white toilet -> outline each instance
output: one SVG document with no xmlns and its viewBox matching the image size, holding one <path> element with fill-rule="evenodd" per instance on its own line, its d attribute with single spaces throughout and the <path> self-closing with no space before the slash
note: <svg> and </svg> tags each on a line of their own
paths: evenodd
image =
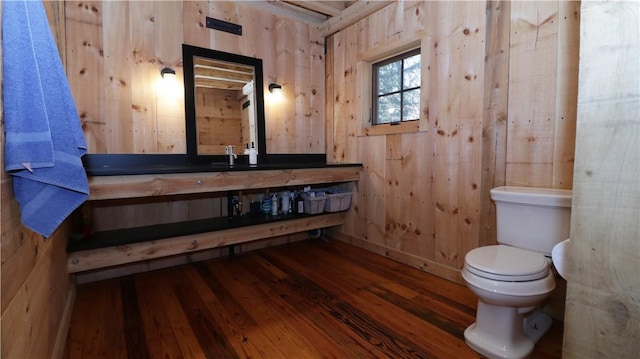
<svg viewBox="0 0 640 359">
<path fill-rule="evenodd" d="M 479 353 L 490 358 L 526 358 L 531 354 L 535 342 L 550 328 L 552 320 L 538 308 L 555 288 L 554 274 L 551 268 L 551 252 L 555 246 L 569 237 L 572 192 L 568 190 L 518 187 L 498 187 L 490 191 L 492 200 L 496 203 L 497 233 L 498 244 L 474 249 L 466 254 L 462 275 L 468 286 L 479 298 L 475 323 L 468 327 L 464 332 L 466 344 Z"/>
</svg>

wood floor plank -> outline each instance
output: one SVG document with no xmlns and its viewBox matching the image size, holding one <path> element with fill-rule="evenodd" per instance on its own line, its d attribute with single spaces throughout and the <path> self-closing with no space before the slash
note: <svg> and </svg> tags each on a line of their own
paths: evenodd
<svg viewBox="0 0 640 359">
<path fill-rule="evenodd" d="M 138 358 L 143 359 L 150 358 L 148 347 L 144 332 L 144 324 L 140 315 L 138 297 L 133 277 L 123 277 L 121 286 L 122 292 L 122 315 L 124 318 L 124 326 L 128 329 L 124 330 L 127 354 L 129 358 Z"/>
<path fill-rule="evenodd" d="M 272 270 L 265 270 L 260 271 L 261 267 L 257 263 L 258 256 L 252 256 L 251 260 L 244 262 L 242 268 L 248 272 L 253 273 L 259 272 L 257 284 L 265 294 L 271 297 L 276 297 L 280 299 L 276 302 L 282 316 L 290 316 L 294 313 L 296 329 L 315 348 L 317 352 L 327 357 L 341 358 L 348 357 L 348 353 L 343 346 L 337 345 L 330 333 L 319 329 L 316 322 L 310 318 L 307 306 L 301 307 L 294 303 L 290 294 L 294 289 L 290 287 L 283 290 L 278 286 L 273 284 L 280 283 L 286 283 L 286 278 L 279 278 L 271 277 Z M 273 270 L 276 267 L 269 267 Z M 292 274 L 288 273 L 287 278 Z"/>
<path fill-rule="evenodd" d="M 101 350 L 105 358 L 126 357 L 127 355 L 125 332 L 126 325 L 123 315 L 118 315 L 118 313 L 123 313 L 121 284 L 117 281 L 110 281 L 111 286 L 106 287 L 103 293 L 108 302 L 104 311 L 105 324 L 104 327 L 105 340 L 104 342 L 106 346 Z"/>
<path fill-rule="evenodd" d="M 162 292 L 155 279 L 147 275 L 140 275 L 135 278 L 136 286 L 138 289 L 139 302 L 146 304 L 140 306 L 140 313 L 144 326 L 145 337 L 148 343 L 149 353 L 151 358 L 183 358 L 181 350 L 173 330 L 172 325 L 166 313 L 166 309 L 161 300 Z"/>
<path fill-rule="evenodd" d="M 388 258 L 368 252 L 362 253 L 359 248 L 342 243 L 337 243 L 337 245 L 327 246 L 319 246 L 318 251 L 331 253 L 340 258 L 348 258 L 347 263 L 355 264 L 363 268 L 387 278 L 392 278 L 396 282 L 407 288 L 410 288 L 426 296 L 430 296 L 437 300 L 447 299 L 446 301 L 464 311 L 475 314 L 477 298 L 474 294 L 465 287 L 453 282 L 431 275 L 425 275 L 425 273 L 409 266 L 396 262 L 388 263 Z"/>
<path fill-rule="evenodd" d="M 476 297 L 465 287 L 345 243 L 331 240 L 327 243 L 320 241 L 303 241 L 244 253 L 233 258 L 221 258 L 148 272 L 79 286 L 65 353 L 67 358 L 311 358 L 481 358 L 464 343 L 463 330 L 475 320 Z M 554 323 L 552 330 L 534 347 L 533 359 L 561 359 L 562 323 Z"/>
<path fill-rule="evenodd" d="M 285 355 L 272 345 L 258 345 L 269 341 L 258 328 L 256 322 L 233 300 L 209 271 L 205 265 L 198 263 L 192 267 L 187 268 L 186 275 L 206 305 L 209 312 L 215 319 L 223 333 L 240 357 L 251 358 L 277 358 Z"/>
<path fill-rule="evenodd" d="M 88 290 L 78 292 L 74 309 L 74 314 L 71 321 L 68 338 L 68 351 L 69 358 L 76 359 L 88 358 L 92 357 L 95 358 L 100 357 L 102 339 L 104 332 L 104 309 L 107 305 L 104 295 L 105 288 L 109 288 L 109 283 L 105 282 L 100 284 L 94 283 L 89 285 Z M 85 320 L 90 317 L 95 320 L 89 321 Z"/>
<path fill-rule="evenodd" d="M 336 342 L 349 345 L 349 349 L 354 347 L 350 345 L 357 342 L 358 346 L 351 357 L 359 357 L 364 354 L 359 347 L 364 347 L 371 357 L 416 357 L 420 358 L 433 357 L 427 352 L 417 350 L 413 343 L 409 344 L 404 336 L 395 334 L 391 335 L 389 330 L 380 322 L 375 321 L 372 317 L 334 295 L 301 274 L 281 281 L 284 286 L 295 289 L 287 293 L 287 298 L 292 299 L 297 298 L 302 305 L 313 306 L 317 313 L 315 320 L 322 319 L 321 327 L 335 330 L 337 334 L 342 334 L 343 338 L 337 339 Z M 304 315 L 310 315 L 308 311 Z"/>
<path fill-rule="evenodd" d="M 90 330 L 86 331 L 85 336 L 85 341 L 90 345 L 85 345 L 82 356 L 84 358 L 107 358 L 106 347 L 106 329 L 107 325 L 105 325 L 107 314 L 105 308 L 109 307 L 108 306 L 107 294 L 113 286 L 105 286 L 93 299 L 101 309 L 95 313 L 88 313 L 88 315 L 93 316 L 100 325 L 93 326 Z"/>
<path fill-rule="evenodd" d="M 447 318 L 458 311 L 441 301 L 440 313 L 435 311 L 429 306 L 424 305 L 420 306 L 419 303 L 414 303 L 415 298 L 419 296 L 420 292 L 402 286 L 387 277 L 380 276 L 348 261 L 341 260 L 341 264 L 330 261 L 326 261 L 327 257 L 323 256 L 319 256 L 315 260 L 321 264 L 312 267 L 324 269 L 321 275 L 339 280 L 349 277 L 350 281 L 341 283 L 341 287 L 345 287 L 349 284 L 361 288 L 362 293 L 369 292 L 392 305 L 411 313 L 416 317 L 429 318 L 431 323 L 441 328 L 456 327 L 448 332 L 462 339 L 462 332 L 467 326 L 473 322 L 473 316 L 465 316 L 466 322 L 457 323 Z M 297 256 L 298 260 L 306 264 L 313 259 Z M 422 312 L 421 316 L 415 315 Z"/>
<path fill-rule="evenodd" d="M 464 286 L 430 275 L 408 266 L 391 261 L 387 258 L 368 252 L 363 252 L 359 248 L 340 242 L 334 242 L 330 245 L 317 245 L 312 248 L 318 253 L 314 255 L 323 261 L 328 261 L 324 254 L 331 253 L 341 260 L 336 263 L 326 263 L 313 268 L 332 268 L 339 267 L 348 272 L 347 266 L 356 265 L 388 278 L 392 278 L 401 285 L 421 293 L 422 294 L 414 300 L 425 303 L 427 307 L 434 307 L 433 303 L 438 303 L 438 306 L 453 307 L 458 311 L 446 310 L 450 317 L 454 312 L 463 317 L 463 323 L 471 323 L 475 321 L 475 310 L 478 298 Z M 554 323 L 550 331 L 535 346 L 532 358 L 561 358 L 562 348 L 562 323 Z M 283 253 L 296 253 L 296 258 L 301 258 L 301 252 L 295 247 L 303 242 L 299 242 L 286 247 Z M 465 345 L 462 339 L 462 345 Z"/>
<path fill-rule="evenodd" d="M 261 272 L 265 283 L 271 287 L 273 291 L 279 293 L 279 296 L 283 297 L 294 307 L 304 308 L 304 314 L 315 326 L 321 332 L 326 334 L 334 343 L 345 351 L 347 355 L 345 357 L 351 358 L 360 356 L 364 350 L 370 352 L 375 351 L 375 345 L 365 338 L 352 331 L 345 330 L 345 324 L 341 318 L 335 315 L 334 311 L 326 310 L 319 304 L 319 300 L 312 295 L 304 295 L 305 288 L 299 285 L 294 281 L 290 280 L 289 276 L 282 276 L 276 277 L 272 273 L 285 273 L 275 268 L 273 264 L 264 258 L 260 257 L 254 256 L 255 261 L 248 263 L 248 269 L 257 272 Z"/>
<path fill-rule="evenodd" d="M 201 297 L 198 295 L 188 281 L 177 284 L 173 286 L 176 295 L 200 344 L 208 358 L 218 356 L 228 358 L 237 358 L 239 357 L 221 330 L 220 326 L 209 312 Z"/>
<path fill-rule="evenodd" d="M 255 306 L 244 308 L 258 321 L 267 320 L 273 328 L 275 336 L 270 333 L 269 335 L 272 339 L 283 339 L 283 344 L 291 353 L 284 353 L 289 357 L 320 357 L 324 356 L 333 357 L 344 357 L 344 353 L 340 347 L 333 345 L 325 345 L 327 338 L 323 333 L 314 329 L 311 324 L 288 304 L 286 299 L 271 291 L 264 282 L 246 269 L 244 260 L 241 266 L 236 260 L 232 263 L 226 263 L 235 274 L 241 276 L 249 285 L 242 288 L 244 295 L 257 297 L 262 300 L 267 299 L 268 303 L 262 302 Z M 228 276 L 222 276 L 218 278 L 222 281 L 226 280 Z M 211 262 L 211 265 L 220 265 L 221 262 Z M 222 268 L 218 268 L 219 273 Z M 323 349 L 318 350 L 318 346 Z"/>
<path fill-rule="evenodd" d="M 422 320 L 407 313 L 392 303 L 385 302 L 367 290 L 368 285 L 366 280 L 359 280 L 343 271 L 330 268 L 326 266 L 313 266 L 314 260 L 299 252 L 296 258 L 272 251 L 267 254 L 270 261 L 275 262 L 282 268 L 292 264 L 290 271 L 297 273 L 301 276 L 297 280 L 311 286 L 318 284 L 315 295 L 324 297 L 322 302 L 332 303 L 334 308 L 340 308 L 350 315 L 359 319 L 358 327 L 366 327 L 372 332 L 362 333 L 368 336 L 375 336 L 379 342 L 389 344 L 389 346 L 380 348 L 384 353 L 394 357 L 409 357 L 413 355 L 406 350 L 410 348 L 412 352 L 418 352 L 425 357 L 443 357 L 450 354 L 456 357 L 477 357 L 474 352 L 464 346 L 459 345 L 454 341 L 447 339 L 448 333 L 439 329 L 436 325 Z M 318 275 L 314 270 L 302 270 L 310 268 L 320 268 L 324 271 L 337 271 L 328 276 Z M 410 340 L 411 346 L 402 343 L 405 338 Z M 355 295 L 352 288 L 358 288 Z M 377 310 L 384 307 L 386 310 Z"/>
<path fill-rule="evenodd" d="M 183 357 L 188 358 L 205 358 L 206 356 L 203 349 L 200 345 L 195 334 L 194 329 L 189 323 L 188 319 L 182 308 L 181 304 L 174 291 L 173 285 L 180 282 L 183 277 L 182 275 L 183 267 L 177 267 L 175 268 L 169 268 L 157 271 L 157 277 L 154 277 L 158 286 L 159 291 L 156 295 L 161 299 L 162 305 L 166 308 L 165 312 L 170 323 L 177 342 Z"/>
<path fill-rule="evenodd" d="M 101 284 L 92 283 L 85 286 L 82 291 L 77 292 L 75 304 L 68 334 L 65 352 L 68 359 L 81 359 L 85 344 L 84 337 L 85 332 L 88 330 L 88 323 L 85 323 L 84 318 L 91 313 L 93 309 L 91 304 L 92 302 L 93 287 Z M 98 325 L 101 324 L 97 321 L 93 321 Z"/>
<path fill-rule="evenodd" d="M 349 275 L 353 281 L 357 281 L 357 286 L 374 294 L 378 297 L 406 311 L 419 318 L 426 320 L 460 339 L 463 339 L 463 333 L 467 326 L 475 321 L 475 308 L 465 306 L 451 305 L 452 301 L 444 298 L 435 301 L 431 298 L 434 294 L 429 292 L 429 296 L 423 296 L 424 290 L 414 290 L 389 278 L 368 270 L 360 265 L 349 261 L 344 261 L 344 257 L 318 256 L 314 259 L 297 255 L 298 260 L 304 263 L 314 260 L 320 264 L 313 268 L 324 268 L 322 275 L 343 279 Z M 400 265 L 399 269 L 408 269 Z"/>
</svg>

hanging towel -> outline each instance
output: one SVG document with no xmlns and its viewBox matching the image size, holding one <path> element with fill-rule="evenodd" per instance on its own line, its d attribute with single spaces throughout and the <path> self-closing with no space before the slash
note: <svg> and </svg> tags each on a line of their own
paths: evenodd
<svg viewBox="0 0 640 359">
<path fill-rule="evenodd" d="M 42 1 L 3 1 L 2 23 L 3 37 L 3 87 L 5 146 L 5 168 L 13 177 L 14 195 L 20 206 L 21 220 L 26 227 L 48 238 L 67 216 L 88 198 L 89 191 L 87 178 L 80 158 L 87 150 L 77 112 L 55 42 L 51 33 Z"/>
</svg>

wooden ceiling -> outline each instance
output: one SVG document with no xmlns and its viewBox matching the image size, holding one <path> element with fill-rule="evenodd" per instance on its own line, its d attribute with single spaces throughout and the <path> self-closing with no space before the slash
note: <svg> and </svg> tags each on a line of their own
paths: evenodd
<svg viewBox="0 0 640 359">
<path fill-rule="evenodd" d="M 326 37 L 351 25 L 388 5 L 397 0 L 387 1 L 383 0 L 329 1 L 320 1 L 300 0 L 296 1 L 288 0 L 267 0 L 265 1 L 253 1 L 252 5 L 260 7 L 264 9 L 295 20 L 318 26 L 321 34 Z"/>
<path fill-rule="evenodd" d="M 292 1 L 288 1 L 284 0 L 283 2 L 323 15 L 329 17 L 339 16 L 341 12 L 351 5 L 357 1 Z"/>
</svg>

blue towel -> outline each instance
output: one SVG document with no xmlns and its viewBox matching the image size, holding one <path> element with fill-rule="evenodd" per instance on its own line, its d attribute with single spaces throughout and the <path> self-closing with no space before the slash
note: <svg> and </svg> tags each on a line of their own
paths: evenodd
<svg viewBox="0 0 640 359">
<path fill-rule="evenodd" d="M 3 1 L 3 82 L 5 145 L 5 168 L 13 177 L 14 196 L 20 205 L 22 223 L 30 229 L 47 237 L 81 204 L 88 198 L 89 190 L 87 178 L 80 158 L 87 150 L 77 112 L 55 42 L 51 33 L 42 1 Z"/>
</svg>

